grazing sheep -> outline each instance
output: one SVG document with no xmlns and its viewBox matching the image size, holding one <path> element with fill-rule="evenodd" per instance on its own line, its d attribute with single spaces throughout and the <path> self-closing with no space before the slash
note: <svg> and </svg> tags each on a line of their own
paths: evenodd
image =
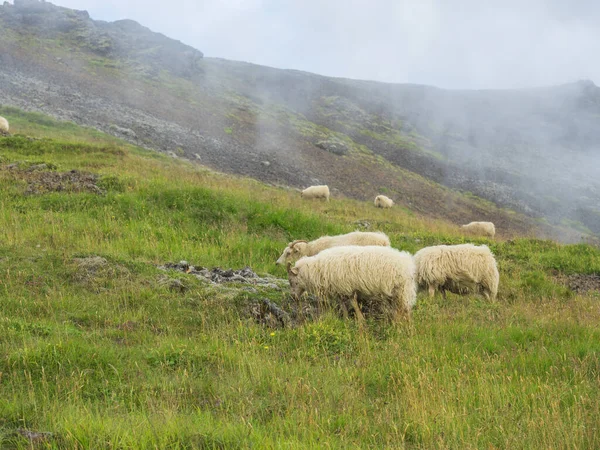
<svg viewBox="0 0 600 450">
<path fill-rule="evenodd" d="M 352 303 L 358 319 L 362 318 L 357 299 L 370 301 L 394 320 L 402 314 L 409 316 L 416 301 L 415 264 L 410 254 L 389 247 L 375 246 L 342 246 L 324 250 L 317 255 L 303 258 L 297 261 L 294 267 L 288 266 L 288 277 L 293 295 L 298 298 L 305 292 L 324 298 L 354 298 Z"/>
<path fill-rule="evenodd" d="M 325 249 L 333 247 L 353 245 L 362 246 L 372 245 L 377 246 L 390 246 L 390 241 L 388 236 L 381 232 L 364 232 L 357 231 L 346 234 L 334 236 L 325 236 L 310 242 L 303 240 L 297 240 L 289 243 L 275 264 L 284 264 L 295 261 L 300 258 L 306 256 L 313 256 Z"/>
<path fill-rule="evenodd" d="M 440 289 L 445 298 L 445 291 L 463 294 L 481 289 L 486 298 L 496 299 L 499 281 L 499 274 L 494 256 L 486 245 L 476 246 L 472 244 L 462 244 L 460 245 L 442 245 L 423 248 L 414 255 L 415 264 L 417 269 L 416 278 L 419 289 L 427 289 L 430 297 L 434 296 L 435 290 Z"/>
<path fill-rule="evenodd" d="M 393 200 L 384 195 L 377 195 L 374 201 L 375 206 L 379 208 L 391 208 L 394 204 Z"/>
<path fill-rule="evenodd" d="M 491 222 L 473 222 L 461 226 L 461 228 L 468 233 L 474 235 L 489 236 L 487 237 L 493 238 L 495 235 L 495 225 Z"/>
<path fill-rule="evenodd" d="M 329 187 L 326 185 L 320 185 L 318 186 L 311 186 L 305 189 L 301 193 L 301 197 L 305 199 L 312 199 L 323 198 L 327 201 L 329 201 L 330 195 Z"/>
<path fill-rule="evenodd" d="M 0 116 L 0 134 L 8 134 L 9 130 L 9 124 L 7 120 L 4 117 Z"/>
</svg>

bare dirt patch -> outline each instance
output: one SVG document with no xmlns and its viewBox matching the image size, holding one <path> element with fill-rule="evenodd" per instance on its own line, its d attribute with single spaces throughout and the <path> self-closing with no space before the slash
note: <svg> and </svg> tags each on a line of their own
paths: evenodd
<svg viewBox="0 0 600 450">
<path fill-rule="evenodd" d="M 104 191 L 96 185 L 98 177 L 94 174 L 73 170 L 69 172 L 27 172 L 27 178 L 28 186 L 25 193 L 30 195 L 37 194 L 42 194 L 50 192 L 89 192 L 97 194 L 104 194 Z"/>
<path fill-rule="evenodd" d="M 25 195 L 32 195 L 43 194 L 51 192 L 69 192 L 74 193 L 87 192 L 102 195 L 106 192 L 97 185 L 99 178 L 96 174 L 74 170 L 66 172 L 58 172 L 53 170 L 54 166 L 44 163 L 30 165 L 19 163 L 13 163 L 3 167 L 11 174 L 14 179 L 25 181 L 27 184 L 25 191 Z"/>
<path fill-rule="evenodd" d="M 573 291 L 577 293 L 600 292 L 600 274 L 577 274 L 565 275 L 559 274 L 561 275 L 555 275 L 556 279 L 562 284 L 568 287 Z"/>
</svg>

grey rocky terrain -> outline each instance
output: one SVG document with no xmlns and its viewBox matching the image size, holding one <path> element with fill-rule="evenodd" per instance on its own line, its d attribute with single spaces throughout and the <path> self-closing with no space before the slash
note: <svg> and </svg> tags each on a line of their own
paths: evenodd
<svg viewBox="0 0 600 450">
<path fill-rule="evenodd" d="M 42 112 L 107 132 L 137 145 L 190 159 L 221 171 L 250 176 L 266 182 L 298 188 L 315 183 L 328 183 L 336 196 L 340 194 L 364 200 L 383 192 L 402 206 L 421 214 L 448 219 L 458 224 L 473 220 L 494 220 L 501 230 L 527 233 L 540 227 L 540 221 L 600 234 L 600 88 L 586 80 L 554 87 L 506 91 L 450 91 L 427 86 L 390 84 L 330 78 L 292 70 L 282 70 L 203 56 L 202 52 L 128 20 L 110 23 L 92 20 L 86 12 L 67 9 L 36 0 L 17 0 L 0 8 L 0 105 Z M 477 196 L 515 211 L 516 215 L 478 201 Z"/>
</svg>

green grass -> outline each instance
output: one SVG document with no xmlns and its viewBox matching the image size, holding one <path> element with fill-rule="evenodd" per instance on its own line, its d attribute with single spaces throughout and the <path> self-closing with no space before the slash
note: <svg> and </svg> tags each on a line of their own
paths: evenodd
<svg viewBox="0 0 600 450">
<path fill-rule="evenodd" d="M 287 241 L 355 230 L 355 221 L 366 220 L 389 234 L 394 246 L 413 252 L 427 245 L 467 242 L 451 224 L 423 218 L 402 209 L 378 210 L 369 203 L 337 198 L 328 204 L 302 202 L 296 192 L 272 188 L 252 180 L 224 175 L 130 146 L 102 134 L 13 109 L 1 108 L 16 132 L 47 139 L 34 140 L 21 136 L 0 139 L 0 166 L 19 161 L 24 165 L 45 162 L 58 171 L 80 170 L 98 173 L 105 195 L 60 192 L 25 196 L 25 177 L 0 168 L 0 448 L 31 448 L 30 443 L 16 433 L 18 429 L 53 432 L 52 438 L 34 445 L 41 448 L 592 448 L 600 447 L 600 342 L 598 292 L 580 296 L 555 281 L 555 274 L 600 274 L 600 249 L 585 245 L 564 246 L 550 241 L 523 239 L 495 242 L 480 238 L 496 253 L 501 273 L 500 299 L 495 304 L 475 296 L 419 297 L 412 323 L 388 324 L 369 321 L 365 329 L 329 313 L 295 328 L 274 329 L 255 323 L 247 312 L 248 303 L 258 296 L 284 303 L 288 293 L 257 287 L 254 293 L 241 286 L 215 287 L 179 272 L 166 275 L 183 280 L 188 290 L 183 293 L 170 291 L 157 264 L 185 259 L 196 265 L 241 268 L 247 264 L 259 273 L 286 276 L 274 263 Z M 108 263 L 94 268 L 83 268 L 76 258 L 101 255 Z"/>
</svg>

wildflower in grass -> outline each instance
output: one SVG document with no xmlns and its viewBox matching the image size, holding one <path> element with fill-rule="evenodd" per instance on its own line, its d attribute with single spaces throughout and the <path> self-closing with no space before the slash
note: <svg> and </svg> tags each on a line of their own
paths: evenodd
<svg viewBox="0 0 600 450">
<path fill-rule="evenodd" d="M 270 335 L 271 336 L 275 336 L 275 332 L 271 332 Z"/>
</svg>

